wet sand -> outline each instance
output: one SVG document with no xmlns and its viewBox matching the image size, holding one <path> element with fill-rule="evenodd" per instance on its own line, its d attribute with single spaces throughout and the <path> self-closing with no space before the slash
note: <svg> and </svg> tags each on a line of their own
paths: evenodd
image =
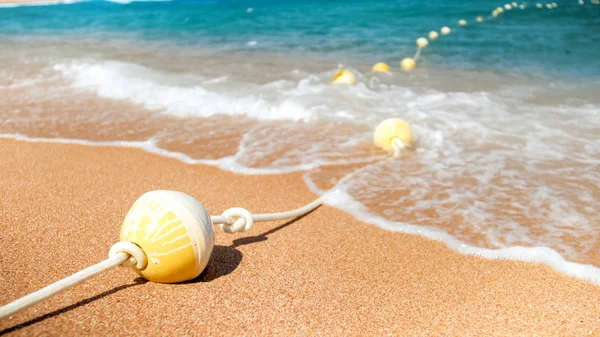
<svg viewBox="0 0 600 337">
<path fill-rule="evenodd" d="M 296 221 L 257 224 L 249 233 L 230 235 L 217 231 L 216 247 L 207 269 L 198 279 L 184 284 L 168 285 L 142 282 L 132 271 L 122 268 L 110 271 L 36 306 L 0 322 L 0 334 L 28 336 L 111 335 L 354 335 L 515 336 L 522 335 L 573 336 L 600 335 L 600 287 L 558 273 L 546 266 L 512 261 L 493 261 L 457 254 L 440 243 L 415 236 L 390 232 L 359 222 L 339 210 L 325 206 Z M 302 182 L 300 174 L 249 176 L 232 174 L 212 167 L 186 164 L 135 149 L 27 142 L 2 139 L 0 145 L 0 302 L 4 304 L 105 258 L 111 245 L 117 241 L 121 222 L 132 203 L 144 192 L 155 189 L 171 189 L 183 191 L 197 198 L 215 215 L 232 206 L 242 206 L 254 212 L 285 210 L 302 205 L 315 197 Z"/>
</svg>

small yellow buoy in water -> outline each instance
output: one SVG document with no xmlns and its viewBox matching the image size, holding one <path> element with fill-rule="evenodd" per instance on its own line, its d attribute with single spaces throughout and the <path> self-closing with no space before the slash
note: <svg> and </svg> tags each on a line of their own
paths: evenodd
<svg viewBox="0 0 600 337">
<path fill-rule="evenodd" d="M 516 8 L 518 6 L 517 2 L 512 2 L 511 4 L 513 8 Z"/>
<path fill-rule="evenodd" d="M 380 62 L 373 65 L 372 70 L 372 71 L 377 72 L 389 72 L 390 70 L 389 66 L 386 63 Z"/>
<path fill-rule="evenodd" d="M 480 23 L 484 21 L 483 17 L 482 16 L 478 16 L 476 19 L 477 22 Z"/>
<path fill-rule="evenodd" d="M 557 8 L 558 6 L 556 2 L 555 2 L 551 3 L 551 4 L 553 8 Z"/>
<path fill-rule="evenodd" d="M 523 4 L 522 4 L 518 6 L 520 7 L 519 8 L 523 10 L 524 9 L 527 7 Z"/>
<path fill-rule="evenodd" d="M 430 40 L 436 40 L 439 36 L 439 35 L 436 31 L 433 31 L 429 32 L 428 36 Z"/>
<path fill-rule="evenodd" d="M 504 11 L 505 10 L 501 7 L 497 7 L 499 8 L 496 8 L 496 11 L 499 13 L 497 14 L 502 14 Z"/>
<path fill-rule="evenodd" d="M 394 146 L 393 143 L 395 138 L 402 142 L 403 147 L 410 147 L 412 143 L 412 132 L 408 123 L 398 118 L 391 118 L 385 120 L 378 125 L 374 132 L 373 138 L 374 144 L 388 152 L 394 150 Z"/>
<path fill-rule="evenodd" d="M 584 0 L 580 0 L 577 2 L 581 5 L 584 5 Z"/>
<path fill-rule="evenodd" d="M 441 28 L 441 34 L 444 35 L 449 35 L 451 33 L 451 29 L 449 27 L 445 26 Z"/>
<path fill-rule="evenodd" d="M 353 85 L 356 84 L 356 77 L 351 71 L 343 69 L 336 73 L 332 79 L 333 84 L 334 83 L 341 83 Z"/>
<path fill-rule="evenodd" d="M 492 11 L 492 16 L 497 17 L 498 17 L 499 13 L 497 10 L 493 10 L 495 11 Z"/>
<path fill-rule="evenodd" d="M 423 37 L 421 37 L 416 40 L 416 45 L 421 48 L 428 46 L 428 42 L 429 43 L 427 39 Z"/>
<path fill-rule="evenodd" d="M 553 8 L 552 4 L 548 4 L 545 6 L 549 9 L 552 9 Z"/>
<path fill-rule="evenodd" d="M 544 6 L 540 3 L 537 3 L 536 6 L 537 8 L 541 8 Z"/>
<path fill-rule="evenodd" d="M 403 70 L 408 71 L 409 71 L 415 68 L 416 64 L 416 62 L 411 58 L 404 58 L 401 62 L 401 64 L 400 65 Z"/>
<path fill-rule="evenodd" d="M 134 244 L 140 248 L 146 256 L 147 265 L 142 269 L 135 269 L 139 274 L 146 279 L 153 282 L 170 283 L 182 282 L 196 278 L 205 268 L 208 262 L 214 246 L 214 233 L 211 218 L 206 209 L 194 198 L 186 194 L 175 191 L 152 191 L 144 194 L 136 201 L 126 216 L 123 223 L 120 236 L 121 241 Z"/>
<path fill-rule="evenodd" d="M 512 8 L 513 7 L 509 4 L 505 4 L 504 7 L 505 10 L 511 10 Z"/>
<path fill-rule="evenodd" d="M 462 20 L 462 19 L 458 21 L 459 26 L 465 26 L 467 25 L 467 21 L 466 20 Z"/>
</svg>

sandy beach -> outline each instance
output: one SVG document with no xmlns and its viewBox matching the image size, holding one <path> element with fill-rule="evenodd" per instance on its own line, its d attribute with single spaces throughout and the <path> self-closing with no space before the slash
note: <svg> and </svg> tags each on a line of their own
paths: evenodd
<svg viewBox="0 0 600 337">
<path fill-rule="evenodd" d="M 196 280 L 183 284 L 168 285 L 145 282 L 125 267 L 110 271 L 36 306 L 0 322 L 0 335 L 28 336 L 49 335 L 132 336 L 155 335 L 293 335 L 530 336 L 594 336 L 600 334 L 600 288 L 591 283 L 564 276 L 545 266 L 511 261 L 493 261 L 457 254 L 440 243 L 414 236 L 390 232 L 359 222 L 339 210 L 325 206 L 295 221 L 256 224 L 249 233 L 230 235 L 217 230 L 216 246 L 207 270 Z M 243 206 L 254 212 L 292 209 L 315 198 L 301 180 L 301 174 L 244 176 L 228 173 L 212 167 L 186 164 L 135 149 L 28 142 L 4 139 L 0 143 L 0 252 L 0 303 L 4 304 L 105 258 L 111 245 L 117 241 L 122 219 L 136 198 L 148 190 L 169 189 L 183 191 L 197 198 L 215 215 L 232 206 Z"/>
</svg>

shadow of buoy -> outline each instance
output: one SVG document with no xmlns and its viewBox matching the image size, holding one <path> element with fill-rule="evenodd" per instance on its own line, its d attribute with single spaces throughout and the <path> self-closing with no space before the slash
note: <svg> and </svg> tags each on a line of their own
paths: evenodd
<svg viewBox="0 0 600 337">
<path fill-rule="evenodd" d="M 238 249 L 233 246 L 225 246 L 218 245 L 214 246 L 211 258 L 206 268 L 198 278 L 183 283 L 210 282 L 220 277 L 228 275 L 236 269 L 242 261 L 243 255 Z"/>
</svg>

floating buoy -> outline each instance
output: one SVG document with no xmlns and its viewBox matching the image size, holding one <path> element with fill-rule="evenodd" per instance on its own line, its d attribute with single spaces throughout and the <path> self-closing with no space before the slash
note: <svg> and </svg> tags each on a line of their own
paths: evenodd
<svg viewBox="0 0 600 337">
<path fill-rule="evenodd" d="M 546 4 L 546 6 L 548 9 L 552 9 L 553 8 L 552 4 Z"/>
<path fill-rule="evenodd" d="M 499 8 L 496 8 L 496 11 L 499 13 L 497 14 L 502 14 L 504 11 L 505 10 L 501 7 L 497 7 Z"/>
<path fill-rule="evenodd" d="M 523 4 L 522 4 L 518 6 L 520 7 L 519 8 L 523 10 L 524 9 L 527 7 Z"/>
<path fill-rule="evenodd" d="M 516 8 L 518 6 L 517 2 L 512 2 L 511 4 L 513 8 Z"/>
<path fill-rule="evenodd" d="M 439 35 L 436 31 L 433 31 L 429 32 L 428 36 L 430 40 L 436 40 L 439 36 Z"/>
<path fill-rule="evenodd" d="M 553 8 L 557 8 L 558 6 L 559 5 L 555 2 L 551 3 L 551 4 Z"/>
<path fill-rule="evenodd" d="M 504 7 L 505 10 L 511 10 L 512 8 L 513 7 L 509 4 L 505 4 Z"/>
<path fill-rule="evenodd" d="M 211 218 L 205 207 L 194 198 L 182 192 L 161 190 L 144 193 L 134 204 L 126 216 L 123 223 L 120 236 L 121 241 L 134 243 L 146 254 L 147 264 L 143 269 L 135 269 L 140 275 L 149 281 L 163 283 L 176 283 L 193 279 L 200 275 L 208 263 L 214 244 L 214 233 Z"/>
<path fill-rule="evenodd" d="M 255 10 L 253 8 L 247 8 L 247 13 L 251 13 Z"/>
<path fill-rule="evenodd" d="M 383 121 L 378 125 L 374 132 L 373 139 L 375 145 L 388 152 L 395 150 L 394 139 L 401 142 L 400 146 L 406 147 L 410 147 L 412 143 L 412 132 L 409 124 L 403 120 L 398 118 L 391 118 Z"/>
<path fill-rule="evenodd" d="M 351 71 L 343 69 L 336 73 L 332 79 L 333 84 L 334 83 L 341 83 L 353 85 L 356 84 L 356 77 Z"/>
<path fill-rule="evenodd" d="M 415 68 L 416 64 L 416 62 L 411 58 L 405 58 L 401 61 L 400 65 L 403 70 L 408 71 L 409 71 Z"/>
<path fill-rule="evenodd" d="M 541 3 L 537 3 L 536 6 L 538 8 L 543 8 L 543 5 Z"/>
<path fill-rule="evenodd" d="M 584 0 L 580 0 L 577 2 L 581 5 L 584 5 Z"/>
<path fill-rule="evenodd" d="M 484 18 L 482 16 L 478 16 L 476 19 L 477 22 L 480 23 L 484 21 Z"/>
<path fill-rule="evenodd" d="M 495 11 L 492 11 L 492 15 L 493 17 L 497 17 L 499 16 L 499 12 L 497 10 L 493 10 Z"/>
<path fill-rule="evenodd" d="M 445 26 L 441 28 L 441 34 L 444 35 L 449 35 L 451 33 L 451 29 L 449 27 Z"/>
<path fill-rule="evenodd" d="M 380 62 L 373 65 L 372 70 L 372 71 L 377 72 L 389 72 L 390 70 L 389 66 L 386 63 Z"/>
<path fill-rule="evenodd" d="M 462 19 L 458 21 L 459 26 L 465 26 L 467 25 L 467 21 L 466 20 L 462 20 Z"/>
<path fill-rule="evenodd" d="M 427 39 L 423 37 L 421 37 L 416 40 L 416 45 L 421 48 L 427 47 L 429 43 Z"/>
</svg>

